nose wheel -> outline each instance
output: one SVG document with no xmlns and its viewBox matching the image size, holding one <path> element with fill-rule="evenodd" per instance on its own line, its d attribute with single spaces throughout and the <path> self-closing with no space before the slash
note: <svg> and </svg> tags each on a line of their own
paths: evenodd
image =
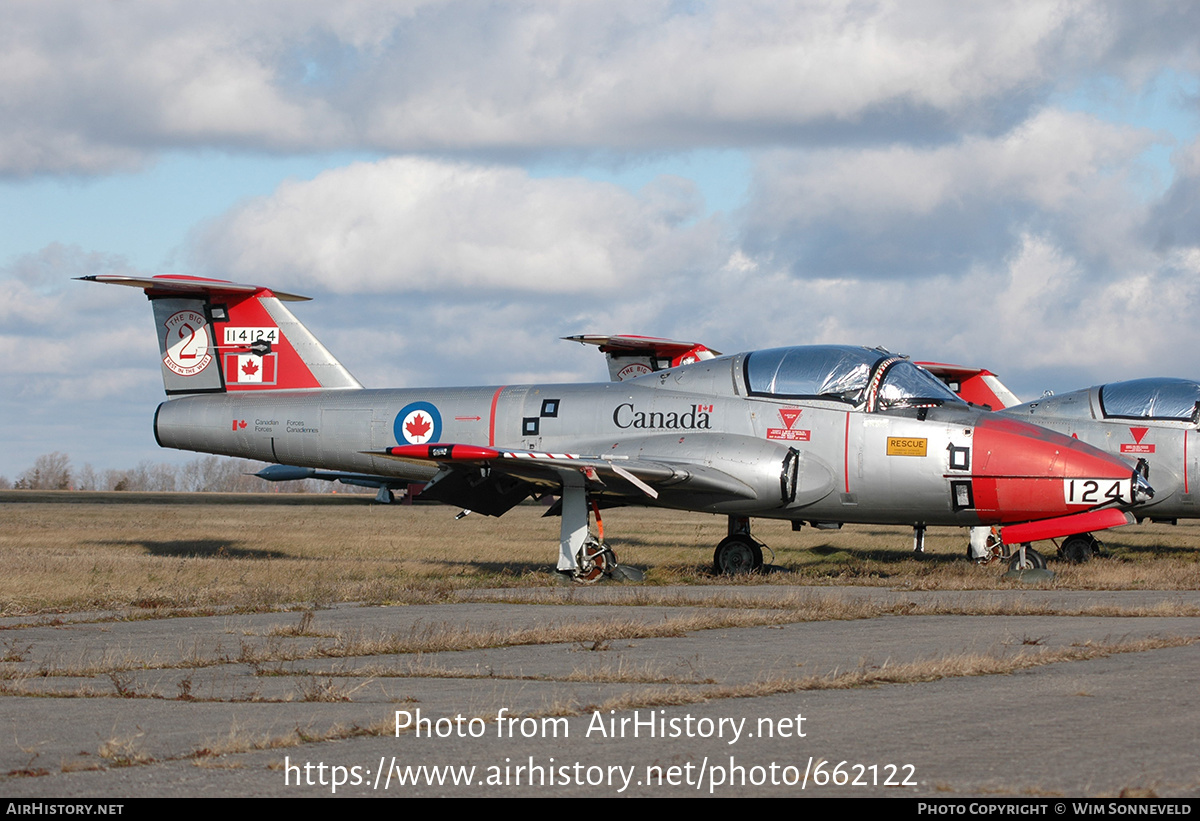
<svg viewBox="0 0 1200 821">
<path fill-rule="evenodd" d="M 1016 571 L 1036 569 L 1046 569 L 1047 565 L 1046 560 L 1043 556 L 1027 544 L 1023 544 L 1016 552 L 1014 552 L 1009 560 L 1009 567 L 1011 571 Z"/>
<path fill-rule="evenodd" d="M 748 517 L 729 516 L 729 535 L 718 544 L 714 552 L 713 571 L 715 575 L 739 575 L 760 571 L 763 566 L 763 545 L 750 536 L 750 521 Z"/>
<path fill-rule="evenodd" d="M 741 575 L 761 570 L 763 563 L 762 545 L 747 535 L 728 536 L 718 544 L 714 553 L 713 571 L 718 575 Z"/>
</svg>

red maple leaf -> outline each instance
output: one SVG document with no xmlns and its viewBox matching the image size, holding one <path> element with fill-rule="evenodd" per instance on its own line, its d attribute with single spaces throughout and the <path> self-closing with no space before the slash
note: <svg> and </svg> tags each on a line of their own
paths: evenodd
<svg viewBox="0 0 1200 821">
<path fill-rule="evenodd" d="M 241 368 L 242 372 L 249 376 L 253 376 L 260 368 L 251 360 L 247 360 Z"/>
<path fill-rule="evenodd" d="M 425 436 L 431 428 L 431 424 L 424 419 L 419 413 L 412 421 L 405 424 L 405 428 L 409 434 L 415 438 L 419 438 Z"/>
</svg>

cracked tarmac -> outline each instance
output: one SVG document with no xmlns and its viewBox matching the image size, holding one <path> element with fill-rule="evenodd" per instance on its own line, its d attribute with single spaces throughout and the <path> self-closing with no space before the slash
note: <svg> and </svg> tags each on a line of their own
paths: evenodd
<svg viewBox="0 0 1200 821">
<path fill-rule="evenodd" d="M 545 589 L 514 591 L 472 591 L 446 603 L 383 607 L 340 605 L 314 611 L 122 620 L 103 614 L 0 620 L 3 786 L 11 797 L 276 796 L 332 795 L 335 771 L 346 777 L 337 795 L 716 795 L 1115 796 L 1123 790 L 1149 791 L 1163 797 L 1200 797 L 1200 615 L 1119 615 L 1163 605 L 1200 614 L 1200 591 L 1060 591 L 899 592 L 878 588 L 738 587 Z M 666 629 L 690 618 L 735 616 L 766 621 L 787 610 L 764 608 L 764 601 L 786 599 L 878 606 L 883 614 L 865 618 Z M 1015 661 L 1054 653 L 1092 656 L 991 673 L 966 667 L 943 677 L 825 689 L 803 689 L 795 682 L 877 677 L 922 661 L 945 674 L 953 660 Z M 482 737 L 395 735 L 396 711 L 413 715 L 427 719 L 481 716 Z M 395 766 L 475 767 L 470 785 L 398 785 Z M 1067 612 L 1106 606 L 1113 615 L 953 615 L 1017 601 Z M 396 652 L 395 640 L 491 635 L 492 641 L 469 649 Z M 495 716 L 503 709 L 510 716 L 564 717 L 526 737 L 500 738 Z M 843 760 L 863 784 L 815 785 L 814 766 L 823 759 L 826 773 Z M 641 719 L 639 737 L 601 734 L 597 720 Z M 505 646 L 502 636 L 552 626 L 555 641 Z M 649 717 L 681 729 L 679 737 L 646 737 Z M 604 624 L 632 625 L 629 638 L 604 638 Z M 936 604 L 948 615 L 905 614 L 906 607 Z M 899 786 L 882 786 L 891 764 Z M 1147 638 L 1155 649 L 1128 651 Z M 727 733 L 744 720 L 735 742 Z"/>
</svg>

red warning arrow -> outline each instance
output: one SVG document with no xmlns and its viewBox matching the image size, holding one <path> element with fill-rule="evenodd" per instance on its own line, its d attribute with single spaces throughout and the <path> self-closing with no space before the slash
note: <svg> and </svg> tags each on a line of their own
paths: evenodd
<svg viewBox="0 0 1200 821">
<path fill-rule="evenodd" d="M 791 430 L 795 422 L 802 415 L 802 409 L 794 408 L 780 408 L 779 413 L 787 429 Z"/>
</svg>

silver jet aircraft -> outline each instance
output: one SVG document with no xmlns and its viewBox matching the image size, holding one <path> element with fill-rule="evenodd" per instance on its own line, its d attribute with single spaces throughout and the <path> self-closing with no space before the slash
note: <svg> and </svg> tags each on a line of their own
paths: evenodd
<svg viewBox="0 0 1200 821">
<path fill-rule="evenodd" d="M 960 380 L 949 385 L 960 390 L 962 397 L 988 397 L 980 376 L 989 375 L 988 385 L 993 391 L 987 403 L 1006 416 L 1044 426 L 1136 462 L 1142 475 L 1152 480 L 1156 493 L 1133 511 L 1139 519 L 1173 523 L 1182 518 L 1200 518 L 1200 508 L 1195 497 L 1200 468 L 1200 383 L 1185 379 L 1160 377 L 1108 383 L 1059 395 L 1050 395 L 1023 404 L 987 371 L 928 363 L 927 367 L 945 381 Z M 1092 533 L 1083 531 L 1065 537 L 1059 549 L 1063 557 L 1073 562 L 1087 561 L 1100 547 Z"/>
<path fill-rule="evenodd" d="M 915 364 L 880 349 L 839 346 L 788 347 L 707 358 L 619 382 L 366 390 L 283 305 L 304 298 L 258 286 L 177 275 L 146 277 L 103 275 L 84 279 L 142 288 L 152 303 L 167 399 L 155 412 L 154 431 L 159 445 L 305 467 L 429 482 L 423 496 L 496 517 L 530 496 L 561 496 L 559 570 L 585 582 L 624 572 L 609 547 L 590 535 L 590 519 L 602 506 L 649 505 L 727 515 L 730 534 L 715 547 L 714 566 L 723 573 L 760 568 L 763 546 L 750 535 L 751 516 L 820 524 L 850 522 L 911 525 L 919 535 L 927 525 L 1000 525 L 1006 543 L 1100 529 L 1133 521 L 1127 509 L 1153 492 L 1127 460 L 1041 427 L 973 408 Z"/>
</svg>

